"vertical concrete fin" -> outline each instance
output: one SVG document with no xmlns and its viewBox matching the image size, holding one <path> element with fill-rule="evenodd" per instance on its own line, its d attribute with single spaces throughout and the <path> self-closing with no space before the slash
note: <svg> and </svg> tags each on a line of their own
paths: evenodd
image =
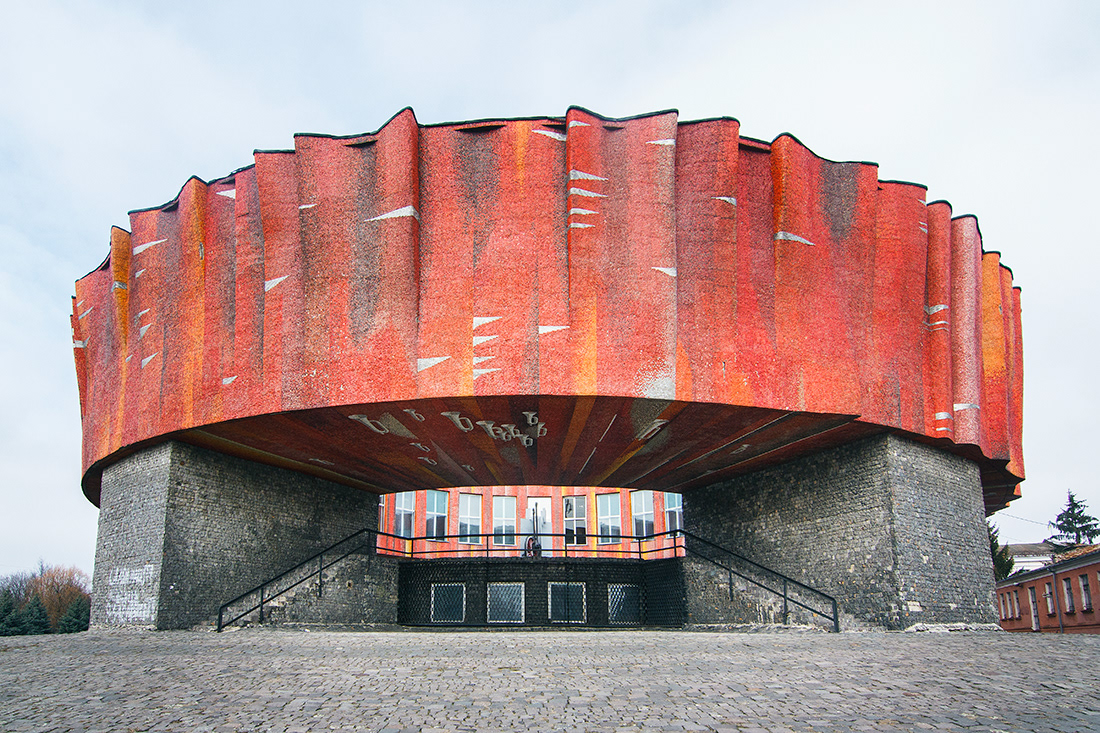
<svg viewBox="0 0 1100 733">
<path fill-rule="evenodd" d="M 923 433 L 926 429 L 923 370 L 925 366 L 924 348 L 927 332 L 924 324 L 926 287 L 927 248 L 925 189 L 916 185 L 883 181 L 879 188 L 872 279 L 871 327 L 872 339 L 867 359 L 862 366 L 872 387 L 865 399 L 865 419 L 898 425 L 909 431 Z M 897 349 L 899 343 L 911 344 L 911 349 Z"/>
<path fill-rule="evenodd" d="M 951 323 L 953 386 L 954 438 L 956 443 L 982 444 L 980 411 L 985 406 L 981 404 L 982 390 L 981 332 L 982 248 L 976 221 L 973 217 L 960 217 L 952 220 L 952 258 Z"/>
<path fill-rule="evenodd" d="M 621 121 L 606 120 L 576 107 L 567 112 L 566 164 L 570 174 L 566 184 L 569 209 L 591 208 L 599 212 L 593 227 L 569 227 L 570 289 L 570 326 L 574 355 L 575 389 L 577 394 L 607 393 L 665 399 L 675 398 L 676 263 L 675 174 L 677 115 L 672 112 Z M 615 319 L 605 325 L 598 322 L 601 316 Z"/>
<path fill-rule="evenodd" d="M 712 120 L 678 125 L 677 131 L 675 184 L 677 324 L 676 398 L 681 400 L 728 401 L 734 396 L 729 377 L 737 357 L 735 337 L 737 325 L 733 316 L 737 310 L 735 273 L 737 261 L 738 196 L 739 123 L 735 120 Z M 729 314 L 717 320 L 713 317 L 715 313 Z"/>
<path fill-rule="evenodd" d="M 925 279 L 926 294 L 923 312 L 923 325 L 927 332 L 924 342 L 925 406 L 926 434 L 946 438 L 953 438 L 955 430 L 954 409 L 952 329 L 954 314 L 951 306 L 952 282 L 952 240 L 951 207 L 947 202 L 932 202 L 926 207 L 928 235 L 927 268 Z"/>
<path fill-rule="evenodd" d="M 297 188 L 297 158 L 292 152 L 258 152 L 254 155 L 259 216 L 263 239 L 262 332 L 263 336 L 262 377 L 262 392 L 256 397 L 267 412 L 301 408 L 301 384 L 304 368 L 302 351 L 299 346 L 304 320 L 303 269 L 305 265 L 301 256 L 299 219 L 301 211 Z"/>
</svg>

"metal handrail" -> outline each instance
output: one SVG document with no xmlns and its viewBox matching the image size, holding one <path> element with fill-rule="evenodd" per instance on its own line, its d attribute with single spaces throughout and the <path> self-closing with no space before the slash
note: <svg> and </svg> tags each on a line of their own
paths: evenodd
<svg viewBox="0 0 1100 733">
<path fill-rule="evenodd" d="M 781 597 L 783 601 L 784 624 L 789 622 L 789 611 L 788 604 L 791 603 L 832 622 L 833 632 L 840 632 L 838 606 L 836 599 L 832 596 L 749 559 L 737 553 L 684 530 L 676 530 L 686 536 L 751 566 L 758 571 L 771 576 L 783 583 L 781 591 L 766 585 L 684 544 L 685 551 L 693 554 L 762 589 Z M 790 585 L 821 598 L 831 606 L 831 614 L 812 607 L 790 596 Z M 732 581 L 729 587 L 732 601 Z"/>
<path fill-rule="evenodd" d="M 371 553 L 414 559 L 421 555 L 438 556 L 452 554 L 470 557 L 480 545 L 484 545 L 484 557 L 524 550 L 517 545 L 494 545 L 491 550 L 489 538 L 500 537 L 500 533 L 465 533 L 433 536 L 405 537 L 372 529 L 364 528 L 328 546 L 300 563 L 221 605 L 218 612 L 217 632 L 257 610 L 262 624 L 265 605 L 316 576 L 318 580 L 318 597 L 323 593 L 323 571 L 365 547 L 371 547 Z M 784 622 L 789 618 L 788 603 L 792 603 L 833 622 L 833 630 L 839 632 L 839 617 L 835 598 L 685 530 L 677 529 L 645 535 L 586 535 L 584 543 L 568 542 L 576 536 L 564 533 L 536 533 L 539 538 L 563 538 L 562 548 L 543 548 L 543 551 L 558 552 L 568 559 L 571 548 L 575 553 L 600 553 L 635 556 L 642 562 L 649 554 L 671 550 L 693 554 L 756 586 L 783 598 Z M 751 566 L 757 570 L 782 581 L 782 592 L 770 587 L 688 546 L 681 538 L 689 538 Z M 791 585 L 820 597 L 831 604 L 832 615 L 807 605 L 789 595 Z M 286 587 L 270 595 L 265 592 L 283 579 L 312 565 L 314 569 Z M 231 618 L 225 619 L 226 612 L 231 606 L 257 593 L 260 600 Z M 478 541 L 459 548 L 442 547 L 434 543 L 466 540 L 477 537 Z M 672 544 L 644 549 L 643 544 L 666 536 L 673 540 Z M 405 549 L 379 546 L 379 538 L 389 538 L 405 545 Z M 364 540 L 333 555 L 335 549 L 358 538 Z M 417 541 L 433 543 L 420 551 L 415 550 Z M 531 534 L 517 531 L 504 536 L 518 537 Z M 631 543 L 636 544 L 633 550 L 622 547 Z M 615 541 L 601 543 L 601 538 Z M 526 560 L 537 558 L 521 555 Z"/>
</svg>

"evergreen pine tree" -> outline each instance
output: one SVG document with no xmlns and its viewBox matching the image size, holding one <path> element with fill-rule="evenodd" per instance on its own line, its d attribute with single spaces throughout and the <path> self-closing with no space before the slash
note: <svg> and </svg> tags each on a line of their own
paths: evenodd
<svg viewBox="0 0 1100 733">
<path fill-rule="evenodd" d="M 6 590 L 0 593 L 0 636 L 12 636 L 24 634 L 23 618 L 13 595 Z"/>
<path fill-rule="evenodd" d="M 1014 560 L 1009 553 L 1007 546 L 1001 546 L 999 542 L 999 530 L 987 521 L 987 528 L 989 533 L 990 549 L 994 568 L 995 580 L 998 581 L 1005 579 L 1013 572 Z"/>
<path fill-rule="evenodd" d="M 86 631 L 89 627 L 90 613 L 90 599 L 86 596 L 80 596 L 67 607 L 58 624 L 58 633 L 70 633 Z"/>
<path fill-rule="evenodd" d="M 1094 538 L 1100 535 L 1100 520 L 1088 514 L 1084 503 L 1077 500 L 1073 492 L 1069 489 L 1066 508 L 1056 517 L 1055 521 L 1049 523 L 1051 528 L 1057 530 L 1057 534 L 1051 537 L 1048 541 L 1058 544 L 1075 546 L 1084 543 L 1091 543 Z"/>
<path fill-rule="evenodd" d="M 47 612 L 45 607 L 41 600 L 35 595 L 23 608 L 22 613 L 24 628 L 23 633 L 30 635 L 39 634 L 46 634 L 50 633 L 50 626 Z"/>
</svg>

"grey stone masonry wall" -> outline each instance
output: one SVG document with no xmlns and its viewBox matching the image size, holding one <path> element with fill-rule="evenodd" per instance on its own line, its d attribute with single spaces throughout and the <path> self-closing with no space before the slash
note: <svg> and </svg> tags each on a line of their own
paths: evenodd
<svg viewBox="0 0 1100 733">
<path fill-rule="evenodd" d="M 685 529 L 838 598 L 842 627 L 876 626 L 897 629 L 916 623 L 994 622 L 992 565 L 988 549 L 978 468 L 974 463 L 923 444 L 893 435 L 882 435 L 797 459 L 788 463 L 684 494 Z M 736 611 L 700 584 L 705 573 L 686 573 L 691 623 L 723 623 Z"/>
<path fill-rule="evenodd" d="M 266 612 L 265 624 L 322 624 L 341 625 L 394 624 L 397 618 L 398 560 L 382 555 L 358 553 L 347 556 L 326 570 L 319 593 L 316 577 L 275 600 Z"/>
<path fill-rule="evenodd" d="M 93 582 L 93 598 L 90 623 L 93 627 L 120 626 L 152 627 L 156 625 L 167 502 L 171 457 L 171 444 L 163 444 L 124 458 L 104 471 L 103 477 Z"/>
<path fill-rule="evenodd" d="M 358 530 L 377 527 L 377 496 L 305 475 L 213 452 L 178 442 L 170 442 L 136 453 L 104 470 L 94 581 L 92 623 L 97 626 L 154 626 L 161 629 L 184 628 L 211 622 L 222 603 L 306 559 L 312 554 Z"/>
</svg>

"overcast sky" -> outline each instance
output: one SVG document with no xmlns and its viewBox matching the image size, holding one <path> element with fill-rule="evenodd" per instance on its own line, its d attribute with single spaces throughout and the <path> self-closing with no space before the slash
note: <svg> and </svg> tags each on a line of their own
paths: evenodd
<svg viewBox="0 0 1100 733">
<path fill-rule="evenodd" d="M 1004 541 L 1040 541 L 1071 488 L 1100 516 L 1100 489 L 1090 463 L 1097 446 L 1097 233 L 1100 96 L 1100 3 L 1082 2 L 897 3 L 743 2 L 338 3 L 226 2 L 0 2 L 0 456 L 0 574 L 32 569 L 40 560 L 92 570 L 97 511 L 80 492 L 80 423 L 68 317 L 74 282 L 106 258 L 110 226 L 128 227 L 127 210 L 168 202 L 192 173 L 208 181 L 251 163 L 252 149 L 291 148 L 295 131 L 346 134 L 375 130 L 402 107 L 413 106 L 420 123 L 491 117 L 562 115 L 572 103 L 612 117 L 676 108 L 683 119 L 736 116 L 745 135 L 769 140 L 788 130 L 824 158 L 878 161 L 881 177 L 927 184 L 930 199 L 948 199 L 957 214 L 977 214 L 987 250 L 999 250 L 1023 291 L 1025 385 L 1023 498 L 995 517 Z"/>
</svg>

